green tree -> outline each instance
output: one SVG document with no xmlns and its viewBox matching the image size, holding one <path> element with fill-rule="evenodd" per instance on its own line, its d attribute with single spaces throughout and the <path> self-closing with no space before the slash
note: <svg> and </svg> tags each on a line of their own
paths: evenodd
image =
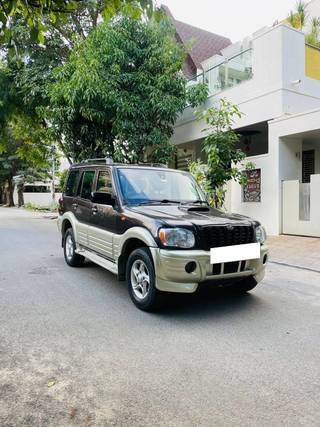
<svg viewBox="0 0 320 427">
<path fill-rule="evenodd" d="M 12 179 L 13 176 L 22 174 L 28 182 L 50 178 L 50 172 L 48 164 L 48 153 L 54 143 L 59 146 L 59 141 L 53 141 L 52 133 L 42 114 L 42 109 L 48 105 L 49 99 L 47 95 L 48 84 L 53 81 L 52 70 L 66 60 L 72 47 L 72 40 L 81 36 L 76 31 L 74 22 L 81 11 L 77 9 L 75 13 L 69 16 L 65 26 L 48 23 L 48 31 L 46 35 L 45 45 L 40 46 L 37 40 L 33 40 L 22 19 L 18 17 L 12 18 L 11 27 L 20 55 L 15 57 L 6 44 L 2 45 L 0 53 L 3 62 L 0 66 L 0 140 L 2 176 L 0 180 L 0 200 L 6 199 L 6 203 L 12 205 L 14 183 Z M 83 28 L 89 30 L 91 23 L 84 13 Z"/>
<path fill-rule="evenodd" d="M 6 45 L 2 45 L 0 53 L 13 81 L 15 92 L 18 95 L 20 108 L 25 110 L 29 116 L 33 116 L 35 124 L 41 123 L 43 127 L 50 135 L 51 131 L 49 125 L 45 119 L 43 113 L 43 109 L 49 106 L 50 102 L 48 95 L 48 87 L 54 80 L 53 70 L 58 66 L 67 61 L 70 53 L 77 41 L 84 39 L 95 25 L 96 19 L 98 13 L 93 5 L 86 5 L 78 8 L 73 14 L 69 15 L 63 25 L 57 22 L 53 23 L 49 20 L 46 25 L 48 29 L 46 33 L 46 37 L 44 45 L 40 45 L 37 40 L 33 40 L 28 30 L 20 18 L 16 18 L 12 23 L 12 31 L 14 35 L 17 48 L 19 55 L 13 55 L 11 49 Z M 55 144 L 63 148 L 59 137 Z"/>
<path fill-rule="evenodd" d="M 67 0 L 1 0 L 0 5 L 0 42 L 7 42 L 15 45 L 15 34 L 12 30 L 12 23 L 19 19 L 24 26 L 28 26 L 30 30 L 30 34 L 33 40 L 37 40 L 43 44 L 45 40 L 44 34 L 48 29 L 47 24 L 49 22 L 61 28 L 71 17 L 76 26 L 79 18 L 78 12 L 83 13 L 84 9 L 89 10 L 91 19 L 97 22 L 99 16 L 107 20 L 121 11 L 123 11 L 133 17 L 138 18 L 143 14 L 150 16 L 154 9 L 152 0 Z"/>
<path fill-rule="evenodd" d="M 74 160 L 79 161 L 85 158 L 110 156 L 119 161 L 132 162 L 141 161 L 147 156 L 150 161 L 166 162 L 171 158 L 174 148 L 169 142 L 178 114 L 182 112 L 188 102 L 194 106 L 207 98 L 207 89 L 204 85 L 187 88 L 182 70 L 185 53 L 175 40 L 174 30 L 168 22 L 140 21 L 122 17 L 107 24 L 103 23 L 97 26 L 89 35 L 86 40 L 78 44 L 72 53 L 69 60 L 58 70 L 55 83 L 50 88 L 50 106 L 46 117 L 57 137 L 64 134 L 64 151 Z"/>
<path fill-rule="evenodd" d="M 236 147 L 240 137 L 233 128 L 235 119 L 241 118 L 241 113 L 237 106 L 224 99 L 221 99 L 219 105 L 198 114 L 198 120 L 205 120 L 207 127 L 203 130 L 207 135 L 203 144 L 203 149 L 207 158 L 207 163 L 205 164 L 199 161 L 191 163 L 190 168 L 191 172 L 207 194 L 212 205 L 216 207 L 222 207 L 225 199 L 226 185 L 232 179 L 244 186 L 247 181 L 247 171 L 255 167 L 251 162 L 245 162 L 246 154 Z"/>
<path fill-rule="evenodd" d="M 46 134 L 41 126 L 36 127 L 32 118 L 22 115 L 11 117 L 11 121 L 7 123 L 5 129 L 1 132 L 0 141 L 0 186 L 5 200 L 2 201 L 9 206 L 14 206 L 13 193 L 15 185 L 14 182 L 14 177 L 18 175 L 23 175 L 26 181 L 31 182 L 38 179 L 41 180 L 50 177 L 49 166 L 49 159 L 51 144 L 46 144 L 45 140 Z M 19 205 L 23 205 L 23 186 L 18 187 Z"/>
<path fill-rule="evenodd" d="M 41 123 L 35 120 L 35 117 L 26 110 L 20 100 L 19 93 L 17 93 L 13 77 L 9 69 L 2 66 L 0 68 L 0 120 L 1 124 L 0 131 L 0 191 L 2 200 L 10 206 L 14 205 L 13 195 L 14 187 L 14 176 L 19 175 L 23 175 L 29 178 L 39 176 L 40 171 L 48 168 L 48 153 L 52 142 L 47 140 L 48 134 L 44 129 Z"/>
<path fill-rule="evenodd" d="M 17 102 L 16 94 L 12 87 L 12 76 L 7 68 L 0 62 L 0 135 L 3 130 L 8 116 L 9 116 L 13 113 L 15 106 Z"/>
</svg>

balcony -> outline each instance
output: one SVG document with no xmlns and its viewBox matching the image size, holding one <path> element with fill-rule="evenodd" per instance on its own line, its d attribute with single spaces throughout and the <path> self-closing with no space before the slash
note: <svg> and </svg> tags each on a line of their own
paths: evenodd
<svg viewBox="0 0 320 427">
<path fill-rule="evenodd" d="M 223 62 L 204 71 L 188 81 L 188 85 L 192 85 L 200 82 L 204 82 L 208 84 L 209 96 L 216 95 L 222 91 L 238 85 L 245 81 L 249 80 L 253 77 L 252 66 L 252 47 L 230 58 L 224 60 Z"/>
<path fill-rule="evenodd" d="M 194 78 L 189 81 L 189 86 L 198 82 L 204 82 L 208 83 L 209 92 L 207 100 L 201 108 L 207 109 L 217 104 L 220 98 L 225 98 L 237 105 L 243 114 L 235 123 L 235 128 L 246 128 L 259 123 L 266 123 L 272 119 L 314 109 L 320 107 L 320 50 L 305 45 L 305 37 L 303 33 L 284 24 L 280 24 L 273 27 L 263 28 L 243 41 L 229 46 L 221 51 L 221 55 L 216 55 L 208 59 L 201 64 L 203 70 Z M 204 137 L 203 131 L 205 123 L 197 121 L 195 109 L 188 105 L 175 123 L 175 132 L 171 140 L 175 144 L 182 144 L 200 140 Z"/>
</svg>

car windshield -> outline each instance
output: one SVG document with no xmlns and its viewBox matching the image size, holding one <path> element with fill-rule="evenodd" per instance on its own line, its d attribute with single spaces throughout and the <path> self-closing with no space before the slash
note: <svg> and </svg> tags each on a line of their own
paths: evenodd
<svg viewBox="0 0 320 427">
<path fill-rule="evenodd" d="M 131 204 L 166 203 L 206 203 L 205 197 L 198 185 L 190 174 L 178 171 L 174 171 L 154 169 L 146 169 L 140 168 L 119 168 L 118 173 L 122 194 L 126 203 Z"/>
</svg>

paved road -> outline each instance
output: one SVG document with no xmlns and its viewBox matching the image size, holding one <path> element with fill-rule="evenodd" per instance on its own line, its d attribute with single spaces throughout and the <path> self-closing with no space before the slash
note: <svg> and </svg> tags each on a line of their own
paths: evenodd
<svg viewBox="0 0 320 427">
<path fill-rule="evenodd" d="M 0 426 L 175 426 L 320 426 L 320 277 L 318 273 L 271 264 L 265 281 L 253 294 L 236 299 L 213 292 L 204 292 L 194 296 L 174 297 L 162 313 L 148 314 L 138 311 L 129 300 L 125 285 L 117 282 L 111 274 L 92 264 L 80 269 L 67 268 L 63 260 L 55 221 L 0 207 Z"/>
</svg>

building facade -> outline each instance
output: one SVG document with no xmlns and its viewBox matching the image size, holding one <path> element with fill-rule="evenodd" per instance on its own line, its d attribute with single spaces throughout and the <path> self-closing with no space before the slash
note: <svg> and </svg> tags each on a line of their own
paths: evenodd
<svg viewBox="0 0 320 427">
<path fill-rule="evenodd" d="M 306 45 L 304 33 L 282 23 L 274 26 L 264 28 L 242 41 L 228 46 L 215 55 L 202 62 L 198 75 L 189 81 L 189 85 L 199 81 L 207 81 L 209 88 L 209 95 L 203 109 L 217 104 L 220 98 L 225 98 L 238 105 L 243 115 L 235 124 L 235 128 L 241 136 L 239 148 L 244 149 L 248 159 L 255 164 L 255 170 L 249 178 L 249 185 L 245 188 L 234 182 L 229 183 L 227 202 L 227 208 L 232 211 L 254 217 L 265 225 L 269 234 L 274 235 L 284 233 L 320 236 L 320 49 Z M 178 167 L 184 168 L 189 160 L 205 159 L 202 149 L 204 123 L 196 120 L 193 108 L 187 107 L 176 124 L 172 143 L 178 146 Z"/>
</svg>

